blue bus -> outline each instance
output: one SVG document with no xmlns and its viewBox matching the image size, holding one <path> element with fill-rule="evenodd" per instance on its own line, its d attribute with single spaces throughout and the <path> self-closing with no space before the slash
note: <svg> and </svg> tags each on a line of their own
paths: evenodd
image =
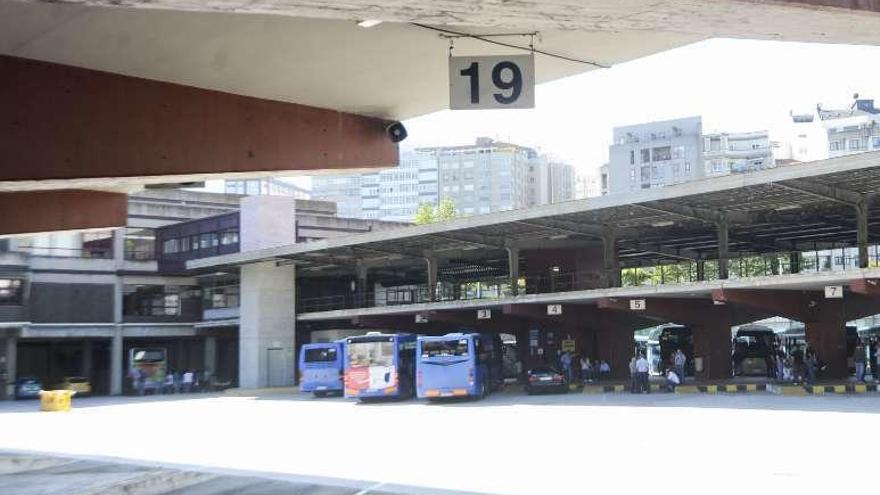
<svg viewBox="0 0 880 495">
<path fill-rule="evenodd" d="M 417 363 L 417 397 L 432 399 L 450 397 L 484 397 L 491 391 L 500 389 L 503 384 L 503 351 L 500 336 L 496 334 L 466 333 L 452 333 L 442 336 L 418 336 L 416 349 Z"/>
<path fill-rule="evenodd" d="M 313 392 L 315 396 L 321 397 L 331 393 L 341 393 L 343 389 L 343 340 L 330 343 L 318 343 L 304 344 L 301 349 L 299 359 L 300 381 L 300 392 Z"/>
<path fill-rule="evenodd" d="M 378 332 L 370 332 L 364 335 L 345 338 L 344 355 L 344 394 L 346 398 L 356 398 L 361 400 L 380 398 L 399 398 L 412 396 L 414 392 L 415 360 L 415 351 L 416 339 L 415 335 L 406 333 L 386 334 Z"/>
</svg>

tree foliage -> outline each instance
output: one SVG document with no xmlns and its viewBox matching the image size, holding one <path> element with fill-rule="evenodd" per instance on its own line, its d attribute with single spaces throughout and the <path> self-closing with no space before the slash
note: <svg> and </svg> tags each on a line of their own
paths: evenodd
<svg viewBox="0 0 880 495">
<path fill-rule="evenodd" d="M 431 203 L 425 202 L 420 204 L 417 210 L 414 221 L 415 225 L 422 225 L 445 221 L 453 219 L 459 215 L 453 201 L 449 198 L 445 198 L 435 208 Z"/>
</svg>

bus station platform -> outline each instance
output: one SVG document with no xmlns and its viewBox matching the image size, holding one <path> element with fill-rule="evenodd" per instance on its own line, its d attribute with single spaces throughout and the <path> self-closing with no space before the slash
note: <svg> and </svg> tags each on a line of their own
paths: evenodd
<svg viewBox="0 0 880 495">
<path fill-rule="evenodd" d="M 880 391 L 880 386 L 876 383 L 861 383 L 837 381 L 831 382 L 822 382 L 812 385 L 803 384 L 781 383 L 770 381 L 753 381 L 729 380 L 731 381 L 697 382 L 690 382 L 676 387 L 675 393 L 684 394 L 749 393 L 761 392 L 789 396 L 799 396 L 833 394 L 862 394 Z M 584 386 L 572 385 L 572 391 L 578 390 L 588 394 L 613 393 L 630 393 L 630 383 L 616 382 L 614 383 L 588 384 Z M 667 393 L 664 384 L 656 382 L 650 384 L 652 393 Z"/>
</svg>

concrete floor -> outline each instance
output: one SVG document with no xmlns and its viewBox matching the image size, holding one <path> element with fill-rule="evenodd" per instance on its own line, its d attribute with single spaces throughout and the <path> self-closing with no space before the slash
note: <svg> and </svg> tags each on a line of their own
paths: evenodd
<svg viewBox="0 0 880 495">
<path fill-rule="evenodd" d="M 433 493 L 436 489 L 488 493 L 528 494 L 605 492 L 610 493 L 737 493 L 788 493 L 836 493 L 843 490 L 860 491 L 876 484 L 874 469 L 880 459 L 880 395 L 785 397 L 769 394 L 678 395 L 582 394 L 526 396 L 517 390 L 493 395 L 484 401 L 428 404 L 417 401 L 371 404 L 270 393 L 253 396 L 198 395 L 165 397 L 76 399 L 71 413 L 39 413 L 35 402 L 0 403 L 0 450 L 19 453 L 36 452 L 100 462 L 80 465 L 87 471 L 108 472 L 108 483 L 119 482 L 120 470 L 135 478 L 146 469 L 156 470 L 155 479 L 177 478 L 196 481 L 175 490 L 124 493 L 175 493 L 193 495 L 228 493 Z M 0 493 L 118 493 L 87 489 L 88 478 L 69 478 L 83 482 L 83 490 L 58 492 L 10 490 L 16 475 L 0 475 Z M 104 461 L 128 461 L 128 466 L 110 468 Z M 291 483 L 275 492 L 275 483 Z"/>
</svg>

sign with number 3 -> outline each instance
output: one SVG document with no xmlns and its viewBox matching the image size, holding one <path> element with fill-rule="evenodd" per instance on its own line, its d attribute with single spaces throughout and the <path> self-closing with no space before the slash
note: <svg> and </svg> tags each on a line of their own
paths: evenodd
<svg viewBox="0 0 880 495">
<path fill-rule="evenodd" d="M 454 110 L 479 109 L 496 109 L 513 108 L 517 109 L 534 108 L 534 55 L 449 57 L 450 96 L 450 108 Z"/>
</svg>

